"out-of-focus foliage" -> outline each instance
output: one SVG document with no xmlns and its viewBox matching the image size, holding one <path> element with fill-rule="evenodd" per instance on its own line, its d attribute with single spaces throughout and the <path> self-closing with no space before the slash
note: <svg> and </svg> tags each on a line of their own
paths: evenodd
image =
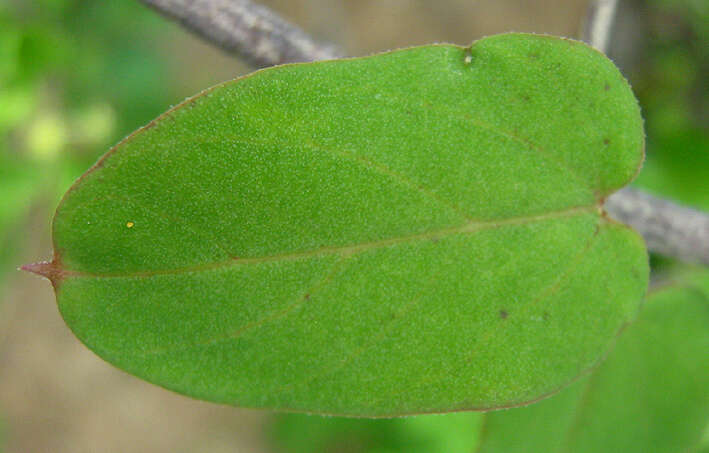
<svg viewBox="0 0 709 453">
<path fill-rule="evenodd" d="M 77 0 L 48 0 L 32 1 L 10 0 L 0 2 L 0 282 L 18 266 L 11 262 L 23 237 L 23 225 L 33 206 L 41 205 L 41 215 L 51 216 L 48 209 L 72 181 L 102 153 L 122 136 L 164 110 L 169 102 L 166 63 L 161 60 L 153 36 L 167 25 L 160 17 L 148 13 L 136 2 L 84 2 Z"/>
<path fill-rule="evenodd" d="M 286 415 L 277 417 L 271 429 L 275 450 L 284 453 L 428 453 L 471 453 L 478 442 L 478 435 L 482 414 L 478 413 L 457 413 L 442 415 L 430 415 L 393 419 L 347 419 L 336 417 L 325 417 L 302 415 Z"/>
<path fill-rule="evenodd" d="M 631 75 L 631 82 L 643 108 L 643 112 L 646 122 L 647 146 L 647 160 L 636 184 L 659 194 L 669 196 L 703 209 L 709 209 L 709 2 L 702 0 L 654 0 L 646 12 L 648 19 L 647 45 L 643 49 L 640 66 Z"/>
<path fill-rule="evenodd" d="M 38 185 L 38 175 L 32 166 L 25 165 L 19 158 L 8 153 L 0 153 L 0 290 L 7 273 L 3 268 L 11 266 L 10 260 L 17 251 L 17 243 L 16 239 L 20 233 L 19 223 L 28 211 L 28 207 Z"/>
<path fill-rule="evenodd" d="M 697 40 L 694 44 L 698 48 L 702 48 L 705 54 L 709 56 L 709 47 L 700 45 L 702 42 L 706 44 L 709 40 L 709 3 L 703 0 L 650 0 L 645 3 L 649 3 L 653 13 L 666 16 L 676 16 L 674 17 L 665 18 L 685 28 L 690 26 Z"/>
</svg>

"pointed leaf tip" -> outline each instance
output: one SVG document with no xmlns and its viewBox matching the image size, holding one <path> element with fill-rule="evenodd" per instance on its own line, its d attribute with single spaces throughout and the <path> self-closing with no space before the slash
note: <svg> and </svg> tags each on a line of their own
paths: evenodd
<svg viewBox="0 0 709 453">
<path fill-rule="evenodd" d="M 20 267 L 21 270 L 33 273 L 41 276 L 46 278 L 55 283 L 59 275 L 59 269 L 54 261 L 43 261 L 35 263 L 27 264 Z"/>
</svg>

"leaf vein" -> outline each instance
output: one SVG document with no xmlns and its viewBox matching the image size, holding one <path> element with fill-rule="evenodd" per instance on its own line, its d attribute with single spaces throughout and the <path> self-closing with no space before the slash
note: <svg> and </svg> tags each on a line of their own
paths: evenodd
<svg viewBox="0 0 709 453">
<path fill-rule="evenodd" d="M 342 255 L 338 260 L 334 262 L 330 268 L 322 277 L 318 279 L 293 301 L 281 309 L 264 316 L 257 320 L 249 323 L 231 332 L 205 339 L 199 342 L 184 342 L 179 344 L 175 344 L 165 348 L 157 348 L 136 354 L 131 355 L 144 358 L 149 356 L 173 353 L 182 350 L 187 350 L 196 347 L 200 347 L 227 341 L 235 341 L 247 333 L 247 332 L 260 327 L 268 322 L 277 320 L 286 316 L 303 305 L 312 296 L 327 286 L 341 269 L 342 265 L 346 262 L 348 257 Z"/>
<path fill-rule="evenodd" d="M 241 258 L 164 270 L 149 270 L 133 272 L 111 273 L 95 273 L 66 269 L 62 270 L 62 277 L 107 278 L 147 278 L 165 275 L 175 275 L 222 269 L 224 268 L 291 260 L 296 260 L 319 256 L 337 254 L 350 255 L 373 249 L 383 248 L 409 242 L 442 238 L 458 234 L 473 234 L 481 231 L 500 228 L 507 226 L 528 224 L 541 221 L 586 214 L 593 212 L 599 212 L 601 208 L 595 204 L 591 206 L 578 206 L 541 214 L 516 217 L 493 221 L 474 221 L 453 227 L 449 227 L 402 236 L 386 238 L 361 243 L 338 246 L 328 246 L 307 250 L 265 256 Z"/>
</svg>

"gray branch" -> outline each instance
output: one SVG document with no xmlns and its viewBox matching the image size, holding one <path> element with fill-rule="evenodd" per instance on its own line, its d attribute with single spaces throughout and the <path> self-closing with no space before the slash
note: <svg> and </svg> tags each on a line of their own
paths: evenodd
<svg viewBox="0 0 709 453">
<path fill-rule="evenodd" d="M 608 197 L 605 206 L 606 210 L 615 218 L 635 228 L 644 238 L 650 250 L 685 261 L 709 264 L 709 215 L 702 212 L 661 199 L 633 188 L 626 188 Z"/>
<path fill-rule="evenodd" d="M 286 63 L 338 58 L 340 55 L 335 46 L 318 43 L 299 28 L 286 21 L 270 10 L 249 0 L 139 0 L 168 17 L 181 23 L 185 28 L 227 51 L 238 55 L 256 67 L 263 67 Z"/>
<path fill-rule="evenodd" d="M 600 51 L 606 53 L 611 32 L 617 4 L 617 0 L 592 0 L 588 11 L 586 24 L 584 28 L 584 35 L 583 39 L 588 43 Z"/>
<path fill-rule="evenodd" d="M 335 47 L 318 43 L 301 30 L 264 7 L 247 0 L 140 0 L 168 17 L 178 20 L 184 27 L 225 50 L 236 53 L 257 66 L 265 66 L 298 61 L 311 61 L 341 57 Z M 609 197 L 605 206 L 610 215 L 635 228 L 645 239 L 650 250 L 686 261 L 709 264 L 709 215 L 642 192 L 634 189 L 626 188 Z M 587 40 L 601 50 L 605 50 L 617 0 L 594 0 L 587 28 Z"/>
</svg>

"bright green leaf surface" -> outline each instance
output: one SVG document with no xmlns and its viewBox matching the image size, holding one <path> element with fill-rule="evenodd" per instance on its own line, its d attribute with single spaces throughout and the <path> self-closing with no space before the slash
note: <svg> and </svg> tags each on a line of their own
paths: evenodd
<svg viewBox="0 0 709 453">
<path fill-rule="evenodd" d="M 700 452 L 709 446 L 706 430 L 709 424 L 709 290 L 705 272 L 703 288 L 700 281 L 660 290 L 649 297 L 638 320 L 622 335 L 610 356 L 592 375 L 583 379 L 551 398 L 529 407 L 487 414 L 479 453 L 556 453 L 560 452 L 655 453 Z"/>
<path fill-rule="evenodd" d="M 106 360 L 152 382 L 195 397 L 243 406 L 352 415 L 378 416 L 488 408 L 520 404 L 554 392 L 600 360 L 623 325 L 633 319 L 647 284 L 647 257 L 639 236 L 601 214 L 600 200 L 631 180 L 642 162 L 643 134 L 638 107 L 628 84 L 608 59 L 581 43 L 551 37 L 511 34 L 485 38 L 468 49 L 449 45 L 424 46 L 364 58 L 272 68 L 214 88 L 182 104 L 122 142 L 67 193 L 54 220 L 55 261 L 38 269 L 53 278 L 62 315 L 80 339 Z"/>
</svg>

